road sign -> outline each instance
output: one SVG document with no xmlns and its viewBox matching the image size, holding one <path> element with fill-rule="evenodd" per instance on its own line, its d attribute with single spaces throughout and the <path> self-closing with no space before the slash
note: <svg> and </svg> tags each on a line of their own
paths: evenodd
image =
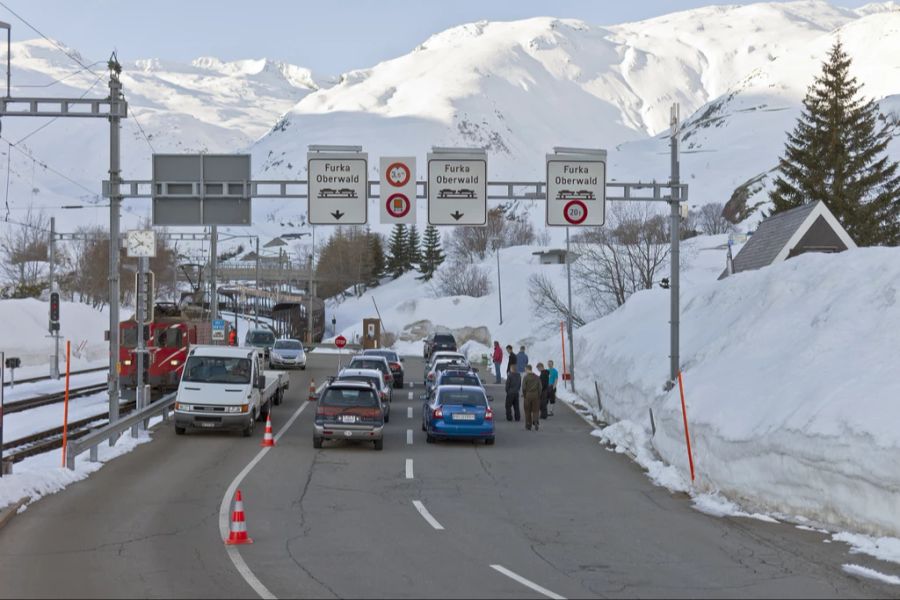
<svg viewBox="0 0 900 600">
<path fill-rule="evenodd" d="M 596 226 L 603 225 L 605 221 L 606 175 L 606 150 L 581 150 L 573 149 L 569 151 L 560 151 L 546 156 L 547 194 L 546 223 L 550 226 Z"/>
<path fill-rule="evenodd" d="M 152 158 L 152 224 L 166 226 L 229 225 L 251 225 L 251 204 L 250 195 L 251 162 L 250 155 L 176 154 L 154 154 Z"/>
<path fill-rule="evenodd" d="M 433 225 L 487 225 L 487 157 L 485 152 L 469 151 L 463 152 L 446 151 L 428 153 L 428 222 Z"/>
<path fill-rule="evenodd" d="M 335 338 L 335 346 L 340 349 L 344 348 L 346 346 L 347 340 L 344 336 L 340 335 Z"/>
<path fill-rule="evenodd" d="M 322 225 L 366 224 L 367 219 L 368 180 L 367 153 L 308 152 L 308 223 Z"/>
<path fill-rule="evenodd" d="M 225 321 L 222 319 L 216 319 L 212 321 L 212 340 L 225 340 Z"/>
<path fill-rule="evenodd" d="M 415 224 L 417 219 L 416 202 L 417 189 L 416 180 L 416 162 L 414 157 L 380 157 L 380 220 L 382 224 Z"/>
</svg>

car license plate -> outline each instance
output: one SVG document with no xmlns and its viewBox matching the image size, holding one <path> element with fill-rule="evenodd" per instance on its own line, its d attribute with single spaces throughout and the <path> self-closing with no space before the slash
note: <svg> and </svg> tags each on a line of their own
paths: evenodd
<svg viewBox="0 0 900 600">
<path fill-rule="evenodd" d="M 353 415 L 342 415 L 341 420 L 341 422 L 346 423 L 356 423 L 357 421 L 357 416 Z"/>
<path fill-rule="evenodd" d="M 212 428 L 216 426 L 216 423 L 210 422 L 202 422 L 202 421 L 198 423 L 201 427 L 208 428 Z"/>
<path fill-rule="evenodd" d="M 474 414 L 462 413 L 457 413 L 453 415 L 453 419 L 456 420 L 475 420 L 475 416 Z"/>
</svg>

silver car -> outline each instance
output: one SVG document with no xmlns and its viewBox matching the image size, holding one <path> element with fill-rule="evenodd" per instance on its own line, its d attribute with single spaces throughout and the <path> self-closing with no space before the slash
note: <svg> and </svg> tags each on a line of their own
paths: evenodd
<svg viewBox="0 0 900 600">
<path fill-rule="evenodd" d="M 269 355 L 269 368 L 278 369 L 298 368 L 305 371 L 307 361 L 304 349 L 302 344 L 299 340 L 293 339 L 280 339 L 275 341 Z"/>
</svg>

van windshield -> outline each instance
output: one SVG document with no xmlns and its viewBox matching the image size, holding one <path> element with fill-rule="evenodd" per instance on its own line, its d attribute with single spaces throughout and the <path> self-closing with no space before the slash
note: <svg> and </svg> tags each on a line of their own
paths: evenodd
<svg viewBox="0 0 900 600">
<path fill-rule="evenodd" d="M 251 366 L 250 360 L 246 358 L 212 357 L 191 356 L 186 363 L 182 380 L 186 382 L 207 383 L 216 383 L 245 384 L 250 382 Z"/>
<path fill-rule="evenodd" d="M 275 343 L 275 338 L 274 334 L 270 332 L 259 331 L 257 332 L 250 332 L 247 339 L 250 344 L 255 345 L 271 345 Z"/>
</svg>

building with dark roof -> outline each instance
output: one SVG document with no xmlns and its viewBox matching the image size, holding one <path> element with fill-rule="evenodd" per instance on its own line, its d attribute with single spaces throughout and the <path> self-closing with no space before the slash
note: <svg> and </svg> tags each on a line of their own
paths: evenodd
<svg viewBox="0 0 900 600">
<path fill-rule="evenodd" d="M 858 247 L 846 231 L 823 202 L 819 201 L 776 214 L 762 221 L 738 254 L 733 258 L 732 267 L 727 269 L 720 275 L 719 279 L 725 278 L 731 273 L 758 269 L 807 252 L 819 252 L 834 253 Z"/>
</svg>

